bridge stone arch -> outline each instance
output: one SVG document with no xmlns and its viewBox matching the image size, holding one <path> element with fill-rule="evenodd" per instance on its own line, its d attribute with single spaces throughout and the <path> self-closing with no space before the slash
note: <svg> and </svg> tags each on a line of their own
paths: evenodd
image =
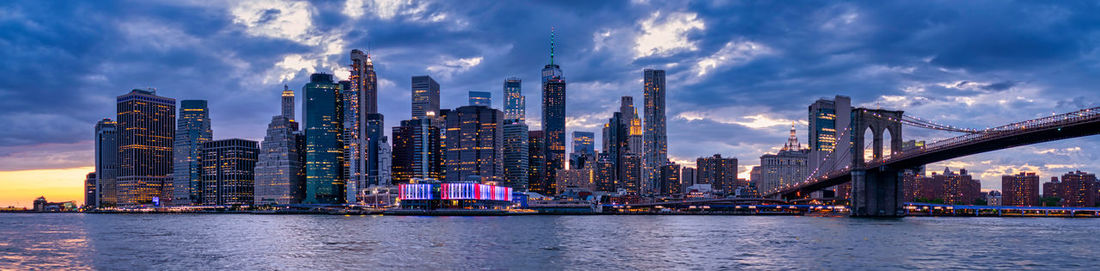
<svg viewBox="0 0 1100 271">
<path fill-rule="evenodd" d="M 852 113 L 851 134 L 851 138 L 853 146 L 851 158 L 853 159 L 852 165 L 859 167 L 863 167 L 867 161 L 865 161 L 865 146 L 868 139 L 865 136 L 867 130 L 871 130 L 872 138 L 870 138 L 872 144 L 872 156 L 875 161 L 883 158 L 883 146 L 884 133 L 890 132 L 890 149 L 892 153 L 898 152 L 902 147 L 902 125 L 900 121 L 903 115 L 903 111 L 897 111 L 878 109 L 854 108 Z"/>
</svg>

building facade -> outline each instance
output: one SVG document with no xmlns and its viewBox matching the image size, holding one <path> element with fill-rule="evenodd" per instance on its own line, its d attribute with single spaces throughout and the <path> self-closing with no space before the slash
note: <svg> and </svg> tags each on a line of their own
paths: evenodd
<svg viewBox="0 0 1100 271">
<path fill-rule="evenodd" d="M 118 174 L 116 178 L 117 204 L 123 206 L 148 205 L 160 205 L 161 199 L 171 198 L 173 190 L 167 188 L 170 182 L 172 170 L 173 140 L 175 133 L 176 104 L 175 99 L 157 96 L 154 89 L 145 90 L 135 89 L 129 93 L 117 97 L 118 163 Z"/>
<path fill-rule="evenodd" d="M 565 162 L 566 105 L 566 83 L 559 65 L 554 63 L 554 44 L 552 33 L 551 42 L 550 62 L 542 70 L 542 121 L 541 125 L 543 136 L 543 157 L 545 164 L 543 174 L 547 175 L 545 180 L 540 180 L 545 187 L 536 188 L 547 193 L 556 191 L 554 183 L 558 170 L 564 169 Z"/>
<path fill-rule="evenodd" d="M 422 118 L 420 119 L 406 120 L 402 121 L 400 126 L 394 127 L 392 133 L 393 139 L 392 158 L 392 180 L 394 184 L 407 184 L 414 178 L 423 179 L 442 179 L 444 171 L 443 166 L 443 154 L 440 139 L 440 130 L 433 122 L 433 118 Z"/>
<path fill-rule="evenodd" d="M 491 93 L 486 91 L 468 91 L 468 105 L 475 106 L 481 106 L 490 107 L 492 106 L 491 97 Z"/>
<path fill-rule="evenodd" d="M 810 150 L 806 149 L 802 149 L 800 144 L 797 139 L 795 127 L 792 125 L 790 132 L 790 137 L 778 153 L 774 154 L 766 154 L 760 157 L 759 176 L 754 176 L 751 178 L 759 191 L 769 191 L 804 181 L 809 176 L 810 172 L 808 157 Z"/>
<path fill-rule="evenodd" d="M 1096 207 L 1097 189 L 1097 180 L 1095 174 L 1079 171 L 1073 172 L 1069 172 L 1063 175 L 1059 187 L 1061 188 L 1060 195 L 1062 199 L 1063 206 L 1068 207 Z"/>
<path fill-rule="evenodd" d="M 1021 172 L 1015 175 L 1006 175 L 1002 176 L 1002 205 L 1009 206 L 1039 206 L 1039 176 L 1032 172 Z"/>
<path fill-rule="evenodd" d="M 305 144 L 304 136 L 298 129 L 298 123 L 294 120 L 295 96 L 293 91 L 285 86 L 282 95 L 281 115 L 272 116 L 272 121 L 270 122 L 258 156 L 255 170 L 254 205 L 283 204 L 294 204 L 301 203 L 305 194 L 305 154 L 304 150 Z"/>
<path fill-rule="evenodd" d="M 211 141 L 213 137 L 209 111 L 206 100 L 181 100 L 180 105 L 173 149 L 173 163 L 172 186 L 173 191 L 172 205 L 195 205 L 202 204 L 202 199 L 201 170 L 202 164 L 200 160 L 202 144 Z"/>
<path fill-rule="evenodd" d="M 668 163 L 660 168 L 659 188 L 660 190 L 657 194 L 664 195 L 678 195 L 682 194 L 682 185 L 681 166 L 674 163 Z"/>
<path fill-rule="evenodd" d="M 95 207 L 97 200 L 97 191 L 96 191 L 98 187 L 96 183 L 97 181 L 96 172 L 89 172 L 86 176 L 84 183 L 84 208 L 90 208 Z"/>
<path fill-rule="evenodd" d="M 833 100 L 819 99 L 808 107 L 808 140 L 810 151 L 808 155 L 808 166 L 811 173 L 822 174 L 849 166 L 852 159 L 847 155 L 842 155 L 851 152 L 851 134 L 849 130 L 851 123 L 851 99 L 846 96 L 836 95 Z M 850 192 L 851 183 L 846 183 L 827 190 L 836 191 L 837 196 L 843 198 Z"/>
<path fill-rule="evenodd" d="M 545 159 L 546 152 L 545 151 L 545 134 L 542 130 L 528 131 L 528 146 L 529 154 L 528 159 L 529 163 L 528 170 L 528 191 L 539 193 L 545 195 L 550 195 L 555 191 L 552 184 L 553 180 L 548 179 L 547 169 Z"/>
<path fill-rule="evenodd" d="M 96 190 L 97 195 L 95 204 L 95 208 L 115 206 L 117 203 L 117 194 L 116 177 L 118 173 L 118 159 L 119 151 L 117 142 L 118 142 L 117 122 L 108 118 L 99 121 L 95 126 L 95 163 L 96 183 L 98 187 Z"/>
<path fill-rule="evenodd" d="M 201 154 L 202 169 L 203 205 L 251 205 L 254 201 L 255 173 L 259 150 L 257 142 L 243 139 L 228 139 L 203 142 Z"/>
<path fill-rule="evenodd" d="M 664 70 L 645 69 L 643 73 L 644 79 L 644 108 L 645 114 L 643 138 L 643 150 L 645 165 L 642 189 L 650 193 L 655 190 L 660 168 L 668 162 L 667 155 L 667 140 L 665 106 L 666 87 Z"/>
<path fill-rule="evenodd" d="M 434 118 L 438 115 L 440 108 L 440 85 L 430 76 L 425 75 L 423 76 L 416 76 L 412 77 L 412 101 L 412 119 L 418 119 L 429 117 Z"/>
<path fill-rule="evenodd" d="M 697 159 L 697 167 L 695 184 L 709 184 L 713 189 L 722 191 L 727 193 L 731 193 L 738 187 L 737 176 L 738 163 L 736 158 L 723 158 L 720 154 L 716 154 L 711 157 L 701 157 Z"/>
<path fill-rule="evenodd" d="M 344 202 L 347 179 L 344 168 L 345 163 L 344 128 L 344 118 L 341 86 L 333 81 L 333 76 L 329 74 L 311 74 L 311 81 L 304 86 L 302 90 L 304 94 L 303 106 L 306 166 L 306 192 L 302 203 L 315 204 L 336 204 Z"/>
<path fill-rule="evenodd" d="M 446 182 L 452 182 L 469 181 L 476 177 L 478 182 L 500 182 L 504 176 L 503 161 L 504 152 L 503 143 L 503 112 L 486 106 L 471 105 L 457 108 L 453 110 L 443 110 L 442 114 L 446 122 L 446 153 L 445 157 L 446 173 Z"/>
</svg>

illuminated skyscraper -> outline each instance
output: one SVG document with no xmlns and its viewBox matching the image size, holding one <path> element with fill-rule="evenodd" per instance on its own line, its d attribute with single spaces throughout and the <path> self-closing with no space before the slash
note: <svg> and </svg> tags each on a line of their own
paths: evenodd
<svg viewBox="0 0 1100 271">
<path fill-rule="evenodd" d="M 117 194 L 116 177 L 118 173 L 118 154 L 119 156 L 118 142 L 117 123 L 108 118 L 98 121 L 95 127 L 95 159 L 96 185 L 99 187 L 96 189 L 97 197 L 96 208 L 102 207 L 115 206 L 117 202 Z"/>
<path fill-rule="evenodd" d="M 441 179 L 443 175 L 443 156 L 440 139 L 440 130 L 431 118 L 403 120 L 400 126 L 394 127 L 392 133 L 393 139 L 392 158 L 392 184 L 408 184 L 412 178 L 422 178 Z"/>
<path fill-rule="evenodd" d="M 345 186 L 347 181 L 343 167 L 345 163 L 343 136 L 343 105 L 341 87 L 333 81 L 333 76 L 329 74 L 311 74 L 311 81 L 304 86 L 303 112 L 305 139 L 306 165 L 306 192 L 303 202 L 311 204 L 334 204 L 343 202 Z"/>
<path fill-rule="evenodd" d="M 413 76 L 411 85 L 412 87 L 412 119 L 419 119 L 424 118 L 427 116 L 434 118 L 439 115 L 440 103 L 439 99 L 440 91 L 440 87 L 438 83 L 428 75 L 422 76 Z"/>
<path fill-rule="evenodd" d="M 174 192 L 166 186 L 170 183 L 172 170 L 173 140 L 175 133 L 176 104 L 175 99 L 157 96 L 154 89 L 144 90 L 134 89 L 130 93 L 116 97 L 117 104 L 119 164 L 118 175 L 116 179 L 117 187 L 118 205 L 127 206 L 150 204 L 158 205 L 161 199 L 169 199 Z"/>
<path fill-rule="evenodd" d="M 622 96 L 619 112 L 614 112 L 612 116 L 604 126 L 603 131 L 602 151 L 606 154 L 606 159 L 612 166 L 611 177 L 613 186 L 600 186 L 602 191 L 613 192 L 619 189 L 625 189 L 630 192 L 639 192 L 643 166 L 642 161 L 642 132 L 641 121 L 638 116 L 631 96 Z"/>
<path fill-rule="evenodd" d="M 505 80 L 503 85 L 504 109 L 503 143 L 504 153 L 503 165 L 504 169 L 504 180 L 503 185 L 511 187 L 517 191 L 528 191 L 530 162 L 529 157 L 529 140 L 528 127 L 525 122 L 525 97 L 521 93 L 521 79 L 513 77 Z"/>
<path fill-rule="evenodd" d="M 528 131 L 528 149 L 529 153 L 528 160 L 529 164 L 528 171 L 528 190 L 534 192 L 546 195 L 551 195 L 555 190 L 551 184 L 553 180 L 548 179 L 546 171 L 546 161 L 545 157 L 546 153 L 545 135 L 542 130 Z"/>
<path fill-rule="evenodd" d="M 556 179 L 555 175 L 559 169 L 563 169 L 565 164 L 566 98 L 566 82 L 563 77 L 560 67 L 554 63 L 554 42 L 552 33 L 551 38 L 551 47 L 550 62 L 542 70 L 542 127 L 545 138 L 545 173 L 547 177 L 544 181 L 547 186 L 545 192 L 552 192 L 556 190 L 553 186 Z"/>
<path fill-rule="evenodd" d="M 441 114 L 446 122 L 446 149 L 445 156 L 446 182 L 458 182 L 472 180 L 476 177 L 479 182 L 499 182 L 504 175 L 503 164 L 503 132 L 501 128 L 503 123 L 503 113 L 499 110 L 490 108 L 486 106 L 476 106 L 472 105 L 457 108 L 453 110 L 442 110 Z"/>
<path fill-rule="evenodd" d="M 304 135 L 298 131 L 298 123 L 289 117 L 294 113 L 286 114 L 294 111 L 294 91 L 285 88 L 282 95 L 282 114 L 273 116 L 262 144 L 255 170 L 254 203 L 258 205 L 269 204 L 294 204 L 301 203 L 305 193 L 304 148 Z"/>
<path fill-rule="evenodd" d="M 665 95 L 666 97 L 665 70 L 644 69 L 644 108 L 645 114 L 643 138 L 643 150 L 645 166 L 643 183 L 641 188 L 648 193 L 657 190 L 656 184 L 660 174 L 660 168 L 668 162 L 667 155 L 666 110 Z"/>
<path fill-rule="evenodd" d="M 377 95 L 377 80 L 372 60 L 370 55 L 356 49 L 350 52 L 351 63 L 349 79 L 342 91 L 342 95 L 344 106 L 344 143 L 347 150 L 345 160 L 347 165 L 345 175 L 348 179 L 345 191 L 345 202 L 356 202 L 360 191 L 378 182 L 378 172 L 379 162 L 377 154 L 378 145 L 382 138 L 384 125 L 382 115 L 378 114 Z"/>
<path fill-rule="evenodd" d="M 718 153 L 711 157 L 701 157 L 697 159 L 697 164 L 695 184 L 711 184 L 712 188 L 716 190 L 721 190 L 727 193 L 731 193 L 738 187 L 737 178 L 738 162 L 736 158 L 724 158 Z"/>
<path fill-rule="evenodd" d="M 172 201 L 172 205 L 191 205 L 203 203 L 201 169 L 202 165 L 201 158 L 201 148 L 203 143 L 212 140 L 212 133 L 210 115 L 206 100 L 181 100 L 180 105 L 173 149 L 173 171 L 171 184 L 174 194 Z"/>
<path fill-rule="evenodd" d="M 491 99 L 491 93 L 484 91 L 469 91 L 468 96 L 469 94 L 469 105 L 474 106 L 483 106 L 490 107 L 492 106 Z"/>
<path fill-rule="evenodd" d="M 96 191 L 98 187 L 96 183 L 97 179 L 95 172 L 91 172 L 86 175 L 84 186 L 84 207 L 86 208 L 95 207 L 97 200 L 97 191 Z"/>
<path fill-rule="evenodd" d="M 596 159 L 596 153 L 594 147 L 594 132 L 574 131 L 572 135 L 572 151 L 570 155 L 570 169 L 578 169 L 586 167 L 590 162 L 593 167 Z"/>
<path fill-rule="evenodd" d="M 851 163 L 850 155 L 841 155 L 851 152 L 851 135 L 848 130 L 851 122 L 851 98 L 837 95 L 834 100 L 819 99 L 808 107 L 809 141 L 808 167 L 810 175 L 821 174 L 846 167 Z M 843 198 L 847 196 L 852 184 L 846 183 L 830 189 L 836 191 L 837 196 Z"/>
<path fill-rule="evenodd" d="M 504 112 L 505 120 L 519 120 L 519 122 L 525 122 L 525 97 L 522 93 L 522 80 L 516 77 L 512 77 L 505 80 L 503 86 Z"/>
<path fill-rule="evenodd" d="M 206 142 L 202 143 L 201 159 L 202 167 L 203 205 L 244 205 L 254 203 L 255 171 L 259 150 L 257 142 L 243 139 L 227 139 Z"/>
</svg>

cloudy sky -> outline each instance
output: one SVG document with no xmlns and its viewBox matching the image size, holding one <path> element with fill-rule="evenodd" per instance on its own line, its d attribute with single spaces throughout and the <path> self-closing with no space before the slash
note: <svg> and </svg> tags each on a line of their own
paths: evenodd
<svg viewBox="0 0 1100 271">
<path fill-rule="evenodd" d="M 278 112 L 278 96 L 284 83 L 298 91 L 312 72 L 328 72 L 347 78 L 350 49 L 370 49 L 379 78 L 380 108 L 390 126 L 410 117 L 410 76 L 428 74 L 440 82 L 443 108 L 465 105 L 467 90 L 492 91 L 498 108 L 503 79 L 513 76 L 523 78 L 530 123 L 540 120 L 539 70 L 548 61 L 550 29 L 557 29 L 557 59 L 568 82 L 568 130 L 597 131 L 618 106 L 618 97 L 631 94 L 641 106 L 643 68 L 667 70 L 669 151 L 672 159 L 692 164 L 696 157 L 717 154 L 739 158 L 744 177 L 761 154 L 777 150 L 785 142 L 791 123 L 797 124 L 799 140 L 806 143 L 807 106 L 819 98 L 847 94 L 857 106 L 903 110 L 910 115 L 960 127 L 981 128 L 1100 105 L 1100 6 L 1096 2 L 908 1 L 897 3 L 774 2 L 588 1 L 543 1 L 539 3 L 456 1 L 427 2 L 351 0 L 314 2 L 284 1 L 150 1 L 119 2 L 3 1 L 0 9 L 0 137 L 0 205 L 26 205 L 38 194 L 56 200 L 78 199 L 83 176 L 92 169 L 94 122 L 115 115 L 114 98 L 134 88 L 157 88 L 158 94 L 179 99 L 209 99 L 215 138 L 262 139 L 267 122 Z M 986 189 L 1000 189 L 1000 175 L 1026 170 L 1050 176 L 1071 170 L 1100 171 L 1100 136 L 1013 148 L 930 165 L 930 169 L 967 167 Z M 905 138 L 932 141 L 954 135 L 906 127 Z"/>
</svg>

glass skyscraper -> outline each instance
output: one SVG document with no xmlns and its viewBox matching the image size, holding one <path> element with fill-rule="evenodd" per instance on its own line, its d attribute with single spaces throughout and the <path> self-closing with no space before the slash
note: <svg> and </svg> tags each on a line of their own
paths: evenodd
<svg viewBox="0 0 1100 271">
<path fill-rule="evenodd" d="M 201 161 L 202 165 L 203 205 L 243 205 L 253 203 L 254 199 L 255 171 L 259 150 L 257 142 L 243 139 L 227 139 L 206 142 L 202 144 Z"/>
<path fill-rule="evenodd" d="M 492 106 L 491 99 L 491 93 L 484 91 L 469 91 L 469 105 L 474 106 L 483 106 L 490 107 Z"/>
<path fill-rule="evenodd" d="M 445 178 L 447 182 L 458 182 L 475 180 L 479 182 L 499 182 L 504 173 L 503 168 L 503 132 L 501 128 L 503 124 L 503 113 L 499 110 L 483 106 L 470 105 L 457 108 L 453 110 L 443 110 L 442 114 L 446 122 L 446 153 L 445 157 L 446 173 Z"/>
<path fill-rule="evenodd" d="M 401 125 L 393 128 L 392 169 L 392 180 L 394 184 L 405 184 L 416 178 L 424 179 L 429 178 L 437 180 L 443 178 L 443 156 L 440 139 L 440 130 L 431 118 L 425 118 L 401 121 Z"/>
<path fill-rule="evenodd" d="M 512 77 L 505 80 L 503 86 L 504 112 L 506 120 L 519 120 L 519 122 L 525 122 L 525 96 L 522 95 L 522 81 L 520 78 Z"/>
<path fill-rule="evenodd" d="M 413 119 L 420 119 L 430 115 L 433 119 L 438 116 L 440 105 L 439 97 L 440 93 L 440 85 L 433 79 L 429 76 L 425 75 L 423 76 L 413 76 L 411 84 L 412 92 L 411 98 L 412 102 L 412 110 L 411 114 Z"/>
<path fill-rule="evenodd" d="M 666 91 L 664 70 L 644 69 L 644 109 L 645 115 L 643 136 L 645 172 L 641 189 L 646 192 L 655 192 L 660 168 L 668 162 L 667 155 L 666 109 L 665 102 Z"/>
<path fill-rule="evenodd" d="M 206 100 L 181 100 L 179 110 L 173 150 L 173 170 L 171 188 L 174 192 L 171 204 L 178 205 L 202 204 L 203 192 L 201 176 L 201 147 L 203 143 L 212 140 L 211 120 Z"/>
<path fill-rule="evenodd" d="M 560 67 L 554 63 L 553 36 L 552 34 L 550 61 L 542 70 L 542 127 L 545 138 L 545 179 L 537 180 L 545 184 L 531 184 L 531 191 L 551 195 L 555 192 L 554 182 L 558 170 L 564 169 L 565 159 L 566 82 L 563 77 Z"/>
<path fill-rule="evenodd" d="M 152 89 L 146 90 L 134 89 L 129 93 L 117 97 L 118 155 L 118 176 L 116 177 L 118 205 L 124 206 L 145 205 L 159 205 L 161 199 L 169 199 L 172 195 L 172 190 L 166 187 L 170 182 L 172 170 L 172 151 L 175 132 L 176 104 L 175 99 L 160 96 Z"/>
<path fill-rule="evenodd" d="M 117 204 L 117 193 L 116 178 L 118 171 L 118 157 L 119 153 L 117 141 L 118 137 L 117 128 L 117 122 L 107 118 L 98 122 L 95 126 L 95 161 L 96 185 L 99 187 L 96 189 L 97 197 L 96 208 L 114 206 Z"/>
<path fill-rule="evenodd" d="M 343 139 L 343 104 L 340 85 L 333 81 L 333 76 L 329 74 L 312 74 L 310 82 L 304 85 L 303 113 L 305 138 L 306 166 L 306 192 L 303 202 L 311 204 L 335 204 L 343 202 L 346 179 L 343 168 L 345 161 Z"/>
<path fill-rule="evenodd" d="M 504 170 L 504 185 L 511 187 L 517 191 L 527 191 L 528 189 L 530 163 L 529 158 L 529 142 L 528 127 L 525 121 L 525 98 L 522 94 L 522 80 L 514 76 L 505 80 L 503 84 L 504 110 L 503 142 L 504 154 L 503 166 Z"/>
</svg>

